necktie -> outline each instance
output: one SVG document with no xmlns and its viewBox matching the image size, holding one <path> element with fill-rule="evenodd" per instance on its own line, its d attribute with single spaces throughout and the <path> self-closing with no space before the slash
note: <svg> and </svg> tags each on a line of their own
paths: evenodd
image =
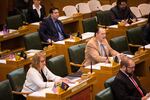
<svg viewBox="0 0 150 100">
<path fill-rule="evenodd" d="M 55 26 L 59 36 L 59 40 L 63 40 L 64 38 L 63 34 L 62 36 L 62 31 L 57 21 L 55 21 Z"/>
<path fill-rule="evenodd" d="M 106 51 L 104 46 L 105 45 L 101 44 L 100 45 L 101 56 L 107 57 Z"/>
<path fill-rule="evenodd" d="M 43 79 L 44 82 L 47 82 L 47 79 L 42 70 L 41 71 L 41 75 Z"/>
<path fill-rule="evenodd" d="M 136 88 L 143 98 L 144 95 L 142 91 L 135 80 L 134 81 L 133 77 L 129 77 L 129 78 Z"/>
</svg>

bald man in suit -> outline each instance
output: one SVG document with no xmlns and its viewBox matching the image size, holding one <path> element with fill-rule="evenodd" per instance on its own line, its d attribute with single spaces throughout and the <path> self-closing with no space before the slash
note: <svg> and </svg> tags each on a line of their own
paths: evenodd
<svg viewBox="0 0 150 100">
<path fill-rule="evenodd" d="M 93 65 L 94 64 L 101 62 L 109 62 L 108 57 L 111 56 L 115 56 L 119 55 L 119 53 L 111 48 L 106 39 L 106 29 L 102 28 L 98 28 L 95 33 L 95 37 L 91 38 L 87 44 L 86 48 L 85 49 L 85 59 L 83 63 L 84 66 L 87 66 L 91 64 L 91 61 Z"/>
</svg>

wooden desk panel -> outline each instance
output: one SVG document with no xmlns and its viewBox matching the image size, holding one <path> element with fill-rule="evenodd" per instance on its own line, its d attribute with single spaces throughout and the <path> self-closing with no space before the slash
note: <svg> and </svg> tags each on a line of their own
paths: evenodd
<svg viewBox="0 0 150 100">
<path fill-rule="evenodd" d="M 129 29 L 136 27 L 145 25 L 147 23 L 147 19 L 141 19 L 144 21 L 138 21 L 134 23 L 133 23 L 130 25 L 125 26 L 121 26 L 115 25 L 118 27 L 116 28 L 108 27 L 107 34 L 107 39 L 108 41 L 113 38 L 118 36 L 125 35 L 126 35 L 126 31 Z"/>
<path fill-rule="evenodd" d="M 41 97 L 29 96 L 28 95 L 27 100 L 38 100 L 36 99 L 41 100 L 94 100 L 95 95 L 94 97 L 93 92 L 93 84 L 95 81 L 95 77 L 92 76 L 85 81 L 80 83 L 76 86 L 71 88 L 66 91 L 63 92 L 59 94 L 52 94 L 48 93 L 47 92 L 46 97 Z"/>
</svg>

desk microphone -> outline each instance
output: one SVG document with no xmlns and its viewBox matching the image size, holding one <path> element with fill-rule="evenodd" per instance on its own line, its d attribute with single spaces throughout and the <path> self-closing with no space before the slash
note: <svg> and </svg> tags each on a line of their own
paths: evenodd
<svg viewBox="0 0 150 100">
<path fill-rule="evenodd" d="M 92 75 L 92 62 L 91 60 L 91 64 L 90 71 Z"/>
</svg>

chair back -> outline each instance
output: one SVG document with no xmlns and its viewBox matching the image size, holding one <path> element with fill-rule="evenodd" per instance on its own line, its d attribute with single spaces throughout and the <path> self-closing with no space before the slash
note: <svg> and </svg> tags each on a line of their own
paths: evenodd
<svg viewBox="0 0 150 100">
<path fill-rule="evenodd" d="M 142 17 L 142 15 L 139 9 L 137 8 L 139 7 L 130 7 L 130 9 L 134 15 L 138 18 Z"/>
<path fill-rule="evenodd" d="M 115 50 L 121 53 L 129 53 L 130 52 L 127 39 L 126 36 L 117 36 L 119 37 L 112 38 L 110 41 L 110 46 Z"/>
<path fill-rule="evenodd" d="M 10 85 L 9 80 L 3 80 L 5 81 L 1 81 L 0 84 L 0 100 L 13 100 L 12 90 Z"/>
<path fill-rule="evenodd" d="M 95 11 L 102 10 L 101 6 L 100 1 L 96 0 L 89 0 L 88 3 L 89 6 L 91 11 Z"/>
<path fill-rule="evenodd" d="M 145 16 L 149 14 L 150 12 L 150 4 L 142 3 L 144 4 L 140 4 L 139 3 L 138 8 L 140 11 L 143 17 L 144 16 Z"/>
<path fill-rule="evenodd" d="M 17 69 L 7 74 L 7 78 L 9 79 L 10 83 L 11 86 L 13 91 L 17 91 L 20 92 L 22 90 L 24 82 L 25 82 L 26 77 L 26 73 L 24 69 L 25 68 L 20 68 L 18 69 Z"/>
<path fill-rule="evenodd" d="M 114 100 L 113 94 L 111 88 L 109 88 L 111 87 L 107 88 L 103 90 L 96 94 L 95 99 L 96 100 Z"/>
<path fill-rule="evenodd" d="M 111 15 L 112 14 L 111 11 L 98 11 L 97 13 L 96 11 L 97 20 L 98 24 L 108 26 L 112 24 L 112 20 Z"/>
<path fill-rule="evenodd" d="M 35 33 L 28 34 L 24 36 L 24 41 L 26 50 L 35 49 L 42 50 L 42 45 L 41 40 L 39 36 L 39 33 L 37 32 L 33 32 Z"/>
<path fill-rule="evenodd" d="M 111 87 L 112 84 L 115 78 L 115 76 L 112 77 L 108 79 L 104 82 L 104 87 L 106 88 Z"/>
<path fill-rule="evenodd" d="M 94 17 L 91 18 L 83 19 L 82 23 L 83 25 L 84 32 L 95 32 L 98 24 L 97 23 L 96 18 Z"/>
<path fill-rule="evenodd" d="M 50 71 L 56 75 L 63 77 L 67 76 L 68 74 L 68 72 L 65 59 L 64 55 L 60 55 L 49 59 L 47 63 L 47 66 Z"/>
<path fill-rule="evenodd" d="M 12 15 L 14 16 L 7 17 L 6 22 L 9 29 L 17 29 L 23 25 L 23 19 L 21 15 Z"/>
<path fill-rule="evenodd" d="M 75 6 L 69 5 L 67 7 L 66 5 L 63 9 L 63 10 L 65 14 L 65 15 L 71 17 L 69 16 L 74 16 L 72 15 L 78 13 L 78 12 Z"/>
<path fill-rule="evenodd" d="M 144 44 L 144 40 L 143 35 L 144 34 L 143 29 L 140 25 L 139 27 L 132 28 L 127 30 L 127 35 L 128 41 L 130 44 L 139 45 L 143 45 Z"/>
<path fill-rule="evenodd" d="M 84 53 L 86 44 L 77 44 L 79 45 L 75 45 L 68 48 L 68 50 L 70 62 L 72 62 L 76 64 L 82 64 L 83 60 L 84 62 L 85 55 L 85 51 Z M 79 68 L 80 67 L 72 66 L 71 67 L 72 72 L 76 72 Z"/>
<path fill-rule="evenodd" d="M 107 5 L 103 5 L 101 6 L 102 10 L 103 11 L 107 11 L 111 9 L 112 7 L 112 5 L 106 4 Z"/>
<path fill-rule="evenodd" d="M 90 7 L 89 7 L 88 3 L 80 3 L 76 4 L 76 7 L 79 12 L 79 13 L 84 14 L 91 13 Z"/>
</svg>

